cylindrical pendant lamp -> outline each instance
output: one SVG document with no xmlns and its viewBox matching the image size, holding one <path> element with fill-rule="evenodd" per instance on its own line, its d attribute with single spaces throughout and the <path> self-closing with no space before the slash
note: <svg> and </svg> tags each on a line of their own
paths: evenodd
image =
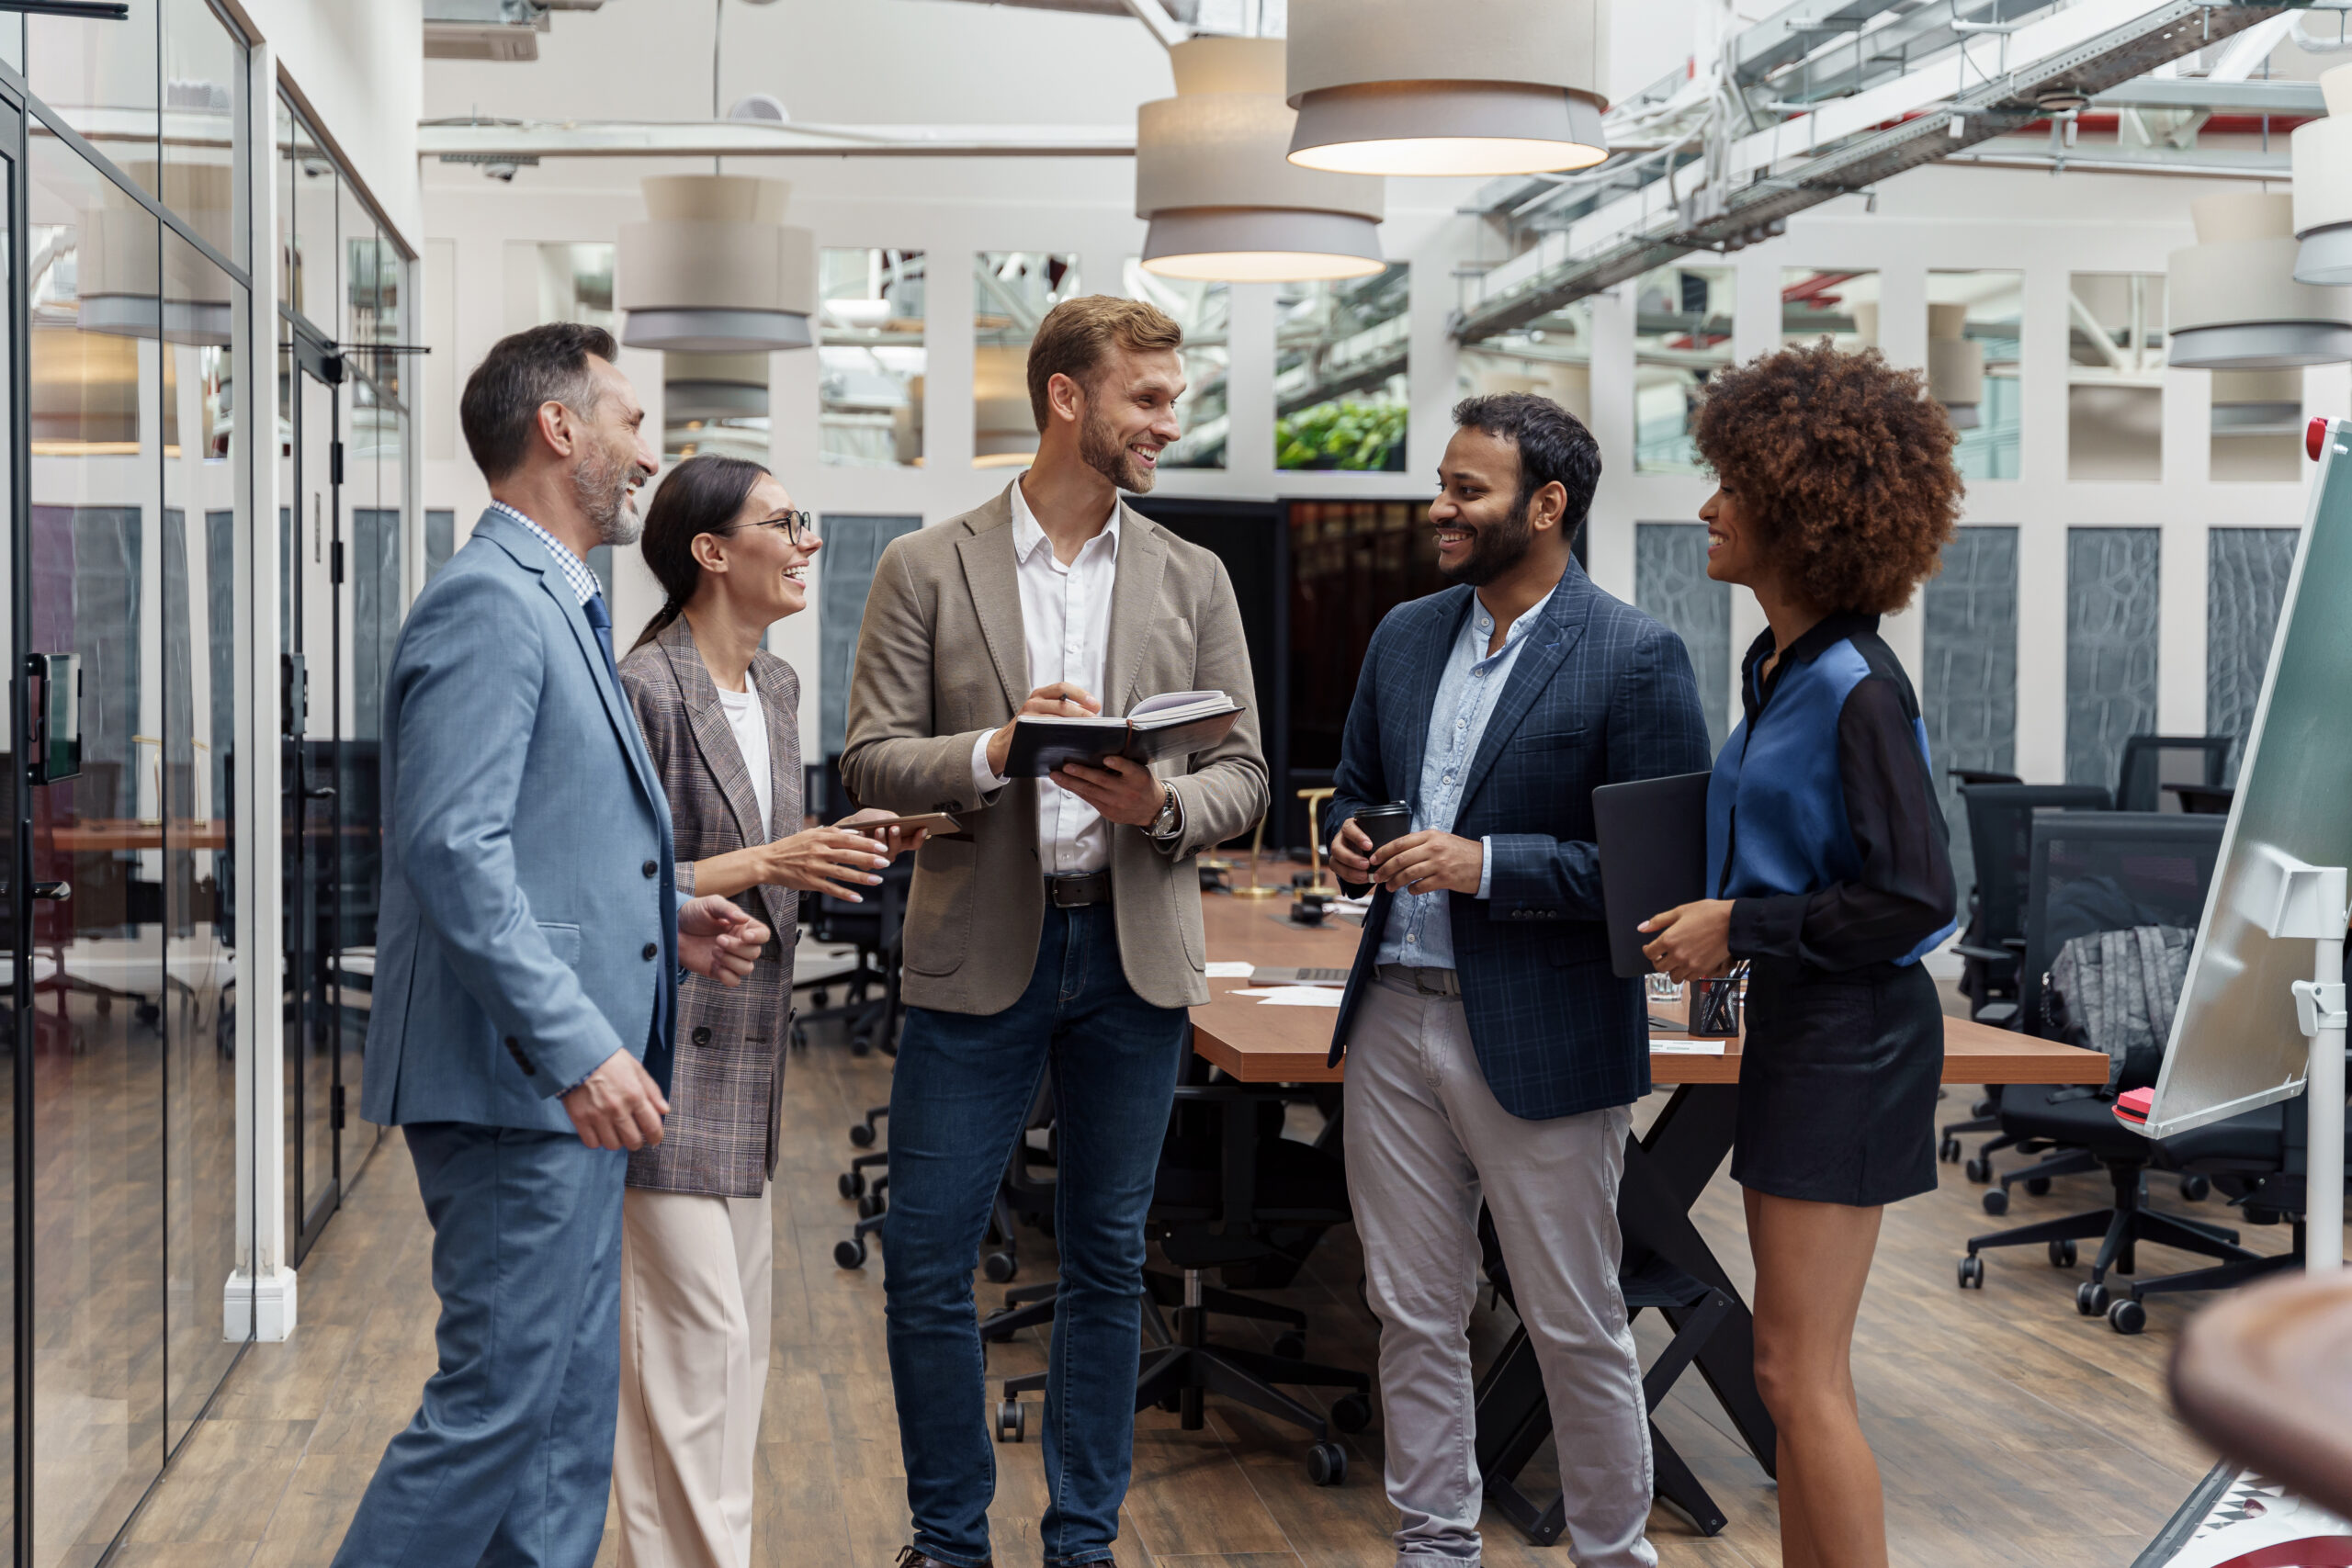
<svg viewBox="0 0 2352 1568">
<path fill-rule="evenodd" d="M 1137 130 L 1136 214 L 1149 221 L 1142 264 L 1148 272 L 1178 278 L 1242 281 L 1333 279 L 1370 276 L 1385 267 L 1376 231 L 1384 213 L 1384 187 L 1377 178 L 1298 167 L 1285 160 L 1295 114 L 1283 100 L 1285 47 L 1281 39 L 1204 37 L 1177 44 L 1170 51 L 1179 96 L 1140 106 Z"/>
<path fill-rule="evenodd" d="M 1406 175 L 1498 175 L 1583 168 L 1608 156 L 1602 124 L 1610 7 L 1603 0 L 1290 0 L 1287 97 L 1298 114 L 1289 161 L 1308 167 L 1353 173 Z"/>
<path fill-rule="evenodd" d="M 809 322 L 818 294 L 814 234 L 780 225 L 789 186 L 786 182 L 749 176 L 695 175 L 650 176 L 642 182 L 649 220 L 621 226 L 616 254 L 616 302 L 627 316 L 622 340 L 628 346 L 684 353 L 729 354 L 808 347 L 813 343 Z"/>
<path fill-rule="evenodd" d="M 1928 307 L 1928 375 L 1930 395 L 1946 407 L 1950 423 L 1957 430 L 1980 428 L 1984 362 L 1983 344 L 1965 336 L 1968 306 L 1962 303 L 1930 303 Z"/>
<path fill-rule="evenodd" d="M 2292 197 L 2267 192 L 2223 192 L 2199 197 L 2190 204 L 2199 243 L 2171 254 L 2166 298 L 2169 364 L 2176 367 L 2212 369 L 2267 369 L 2352 360 L 2352 292 L 2297 281 Z"/>
<path fill-rule="evenodd" d="M 2293 229 L 2301 243 L 2294 276 L 2299 281 L 2318 285 L 2352 285 L 2352 63 L 2324 72 L 2319 78 L 2328 115 L 2300 126 L 2291 135 Z"/>
</svg>

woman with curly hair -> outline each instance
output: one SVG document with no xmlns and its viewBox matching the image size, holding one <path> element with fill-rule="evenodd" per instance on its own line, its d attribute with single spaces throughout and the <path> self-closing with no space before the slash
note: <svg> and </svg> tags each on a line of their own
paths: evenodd
<svg viewBox="0 0 2352 1568">
<path fill-rule="evenodd" d="M 1887 1562 L 1880 1475 L 1860 1425 L 1850 1367 L 1850 1340 L 1885 1205 L 1936 1187 L 1932 1111 L 1941 1070 L 1943 1021 L 1936 987 L 1918 962 L 1954 931 L 1955 889 L 1917 703 L 1906 676 L 1877 631 L 1880 616 L 1905 606 L 1953 534 L 1962 492 L 1951 425 L 1917 373 L 1893 369 L 1876 352 L 1843 353 L 1826 344 L 1788 348 L 1717 376 L 1698 412 L 1695 442 L 1720 481 L 1705 506 L 1710 578 L 1749 587 L 1770 622 L 1742 663 L 1743 716 L 1713 768 L 1706 817 L 1712 897 L 1645 921 L 1653 964 L 1678 980 L 1724 974 L 1736 960 L 1748 963 L 1747 1012 L 1732 1177 L 1743 1186 L 1754 1264 L 1755 1372 L 1776 1427 L 1783 1561 L 1792 1568 L 1880 1568 Z"/>
</svg>

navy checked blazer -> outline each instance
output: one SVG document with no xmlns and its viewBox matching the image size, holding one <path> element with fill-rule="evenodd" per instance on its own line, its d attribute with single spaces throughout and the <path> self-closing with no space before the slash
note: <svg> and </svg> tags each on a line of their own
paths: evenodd
<svg viewBox="0 0 2352 1568">
<path fill-rule="evenodd" d="M 1590 795 L 1600 784 L 1708 770 L 1713 759 L 1695 678 L 1681 639 L 1649 616 L 1602 592 L 1573 562 L 1520 655 L 1472 761 L 1453 832 L 1471 840 L 1492 836 L 1489 899 L 1450 896 L 1451 931 L 1468 1029 L 1487 1083 L 1504 1109 L 1523 1119 L 1551 1118 L 1632 1102 L 1651 1087 L 1643 984 L 1611 972 Z M 1459 585 L 1391 610 L 1372 637 L 1347 721 L 1329 819 L 1339 825 L 1370 804 L 1417 799 L 1430 715 L 1448 655 L 1470 610 L 1475 590 Z M 1335 1027 L 1330 1062 L 1340 1060 L 1389 916 L 1390 895 L 1382 890 L 1372 904 Z"/>
</svg>

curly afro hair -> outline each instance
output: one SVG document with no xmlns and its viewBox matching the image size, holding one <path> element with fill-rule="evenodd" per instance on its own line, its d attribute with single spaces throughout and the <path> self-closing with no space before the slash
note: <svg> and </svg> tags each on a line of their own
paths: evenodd
<svg viewBox="0 0 2352 1568">
<path fill-rule="evenodd" d="M 1917 584 L 1939 570 L 1941 547 L 1954 536 L 1964 487 L 1952 458 L 1957 438 L 1942 405 L 1928 395 L 1922 373 L 1891 367 L 1876 349 L 1843 353 L 1825 339 L 1815 344 L 1791 346 L 1717 374 L 1707 383 L 1692 431 L 1699 453 L 1737 496 L 1743 513 L 1758 527 L 1790 589 L 1825 611 L 1886 614 L 1904 608 Z"/>
</svg>

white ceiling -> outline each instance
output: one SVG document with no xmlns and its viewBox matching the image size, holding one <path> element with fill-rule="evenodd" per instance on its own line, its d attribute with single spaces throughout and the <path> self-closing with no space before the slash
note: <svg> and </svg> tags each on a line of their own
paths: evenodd
<svg viewBox="0 0 2352 1568">
<path fill-rule="evenodd" d="M 795 120 L 853 123 L 1115 123 L 1131 121 L 1136 105 L 1174 91 L 1166 55 L 1139 23 L 1121 18 L 936 0 L 780 0 L 764 6 L 726 0 L 719 80 L 721 107 L 758 91 L 781 98 Z M 534 63 L 428 61 L 424 75 L 424 115 L 659 120 L 707 118 L 711 107 L 715 0 L 609 0 L 599 12 L 555 14 Z"/>
</svg>

